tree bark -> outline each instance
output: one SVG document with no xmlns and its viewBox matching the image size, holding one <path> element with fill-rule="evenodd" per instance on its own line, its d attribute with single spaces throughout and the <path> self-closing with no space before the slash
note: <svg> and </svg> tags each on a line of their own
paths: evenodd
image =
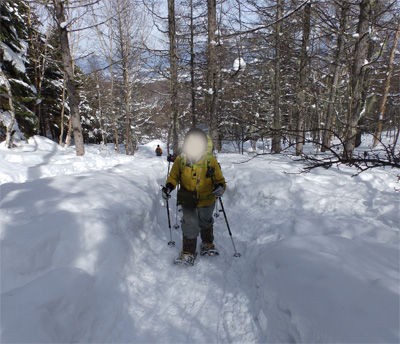
<svg viewBox="0 0 400 344">
<path fill-rule="evenodd" d="M 345 43 L 345 37 L 344 37 L 348 20 L 348 15 L 350 7 L 350 3 L 346 0 L 342 5 L 341 11 L 340 24 L 339 30 L 337 38 L 337 46 L 334 61 L 333 61 L 331 74 L 332 74 L 331 82 L 329 86 L 329 96 L 325 120 L 322 143 L 321 151 L 324 152 L 330 148 L 331 144 L 334 122 L 334 115 L 335 103 L 337 95 L 337 91 L 339 84 L 339 79 L 342 68 L 341 65 L 341 57 L 342 59 Z"/>
<path fill-rule="evenodd" d="M 28 30 L 30 50 L 30 57 L 31 63 L 33 67 L 33 81 L 37 92 L 36 95 L 36 101 L 34 107 L 34 112 L 39 122 L 39 134 L 46 137 L 47 131 L 47 121 L 43 117 L 41 109 L 41 103 L 42 83 L 44 78 L 45 66 L 45 60 L 46 60 L 48 44 L 47 43 L 47 35 L 46 37 L 46 41 L 41 44 L 38 42 L 41 38 L 40 33 L 34 29 L 32 21 L 33 19 L 32 9 L 30 5 L 28 8 L 28 24 L 29 28 Z"/>
<path fill-rule="evenodd" d="M 62 98 L 61 110 L 60 129 L 59 144 L 62 145 L 63 145 L 64 128 L 64 124 L 65 106 L 65 95 L 66 85 L 65 76 L 63 79 Z"/>
<path fill-rule="evenodd" d="M 214 147 L 217 151 L 221 151 L 218 127 L 217 106 L 218 89 L 217 88 L 217 56 L 216 51 L 217 27 L 216 4 L 216 0 L 207 0 L 208 18 L 208 35 L 207 58 L 207 80 L 206 101 L 206 105 L 210 134 L 213 141 Z"/>
<path fill-rule="evenodd" d="M 395 34 L 392 48 L 390 52 L 389 60 L 388 65 L 385 82 L 380 106 L 379 111 L 379 115 L 377 127 L 374 137 L 373 147 L 376 147 L 381 140 L 381 136 L 383 128 L 384 115 L 385 113 L 387 100 L 390 88 L 391 80 L 393 74 L 394 64 L 394 59 L 399 38 L 400 38 L 400 23 L 399 23 Z"/>
<path fill-rule="evenodd" d="M 136 141 L 133 136 L 132 127 L 131 100 L 132 102 L 132 90 L 130 81 L 131 45 L 131 38 L 129 34 L 129 28 L 127 27 L 130 23 L 127 22 L 128 16 L 127 11 L 129 11 L 120 0 L 117 0 L 117 25 L 118 35 L 117 39 L 120 51 L 122 71 L 123 95 L 123 104 L 125 115 L 125 150 L 127 155 L 134 155 L 136 147 Z"/>
<path fill-rule="evenodd" d="M 72 128 L 72 123 L 71 118 L 69 118 L 68 123 L 68 127 L 65 143 L 65 144 L 68 148 L 71 144 Z"/>
<path fill-rule="evenodd" d="M 175 10 L 175 0 L 168 0 L 168 24 L 169 46 L 170 75 L 170 100 L 171 108 L 172 130 L 172 139 L 173 149 L 174 153 L 178 152 L 179 145 L 178 134 L 178 85 L 177 54 L 176 33 Z"/>
<path fill-rule="evenodd" d="M 107 145 L 106 132 L 105 127 L 105 123 L 103 115 L 102 95 L 100 91 L 100 79 L 98 74 L 97 72 L 95 76 L 96 78 L 96 82 L 97 98 L 98 102 L 99 118 L 100 129 L 101 133 L 102 141 L 102 145 Z"/>
<path fill-rule="evenodd" d="M 354 52 L 354 58 L 351 71 L 351 81 L 350 86 L 351 90 L 350 99 L 350 104 L 349 108 L 350 112 L 348 115 L 345 131 L 344 140 L 344 150 L 343 154 L 346 159 L 351 159 L 355 146 L 355 142 L 357 134 L 357 127 L 359 122 L 363 115 L 363 109 L 365 101 L 363 95 L 363 91 L 365 82 L 366 68 L 366 60 L 368 56 L 369 40 L 369 27 L 372 10 L 375 0 L 362 0 L 360 4 L 360 11 L 358 25 L 357 29 L 358 37 Z"/>
<path fill-rule="evenodd" d="M 107 114 L 105 116 L 109 121 L 113 135 L 114 151 L 118 153 L 120 152 L 119 142 L 118 121 L 118 117 L 116 109 L 114 89 L 115 80 L 113 64 L 114 65 L 114 48 L 116 42 L 113 23 L 111 22 L 107 22 L 105 28 L 103 27 L 95 26 L 97 34 L 103 53 L 104 57 L 107 61 L 109 66 L 109 86 L 107 90 L 107 104 L 105 104 L 105 110 Z M 113 1 L 109 1 L 104 7 L 104 12 L 107 17 L 115 16 L 114 3 Z M 108 34 L 104 35 L 104 28 L 107 33 Z"/>
<path fill-rule="evenodd" d="M 196 107 L 195 74 L 195 63 L 194 40 L 194 20 L 193 15 L 194 17 L 193 8 L 193 0 L 190 0 L 190 5 L 189 3 L 190 9 L 190 65 L 191 87 L 191 107 L 192 123 L 192 127 L 196 127 Z"/>
<path fill-rule="evenodd" d="M 274 109 L 272 129 L 273 129 L 272 138 L 272 142 L 271 153 L 280 153 L 282 149 L 281 144 L 281 124 L 280 101 L 280 87 L 281 77 L 280 72 L 281 64 L 280 66 L 281 54 L 281 46 L 282 24 L 280 20 L 283 14 L 283 7 L 284 3 L 283 0 L 277 0 L 276 13 L 275 21 L 276 20 L 274 36 L 275 51 L 274 70 Z"/>
<path fill-rule="evenodd" d="M 131 91 L 128 72 L 126 66 L 127 61 L 126 60 L 122 62 L 123 66 L 123 74 L 124 94 L 124 98 L 125 120 L 125 149 L 127 155 L 134 155 L 135 148 L 134 145 L 132 131 L 131 105 Z"/>
<path fill-rule="evenodd" d="M 304 135 L 305 110 L 305 88 L 306 84 L 307 70 L 309 62 L 308 51 L 309 41 L 311 26 L 311 3 L 309 3 L 304 7 L 303 28 L 303 32 L 301 52 L 300 60 L 299 77 L 297 96 L 297 124 L 296 147 L 296 155 L 301 155 L 303 152 L 303 147 L 305 138 Z"/>
<path fill-rule="evenodd" d="M 112 25 L 110 25 L 109 50 L 107 53 L 107 59 L 110 66 L 110 78 L 109 97 L 111 105 L 112 121 L 113 132 L 114 144 L 114 151 L 120 154 L 119 139 L 118 124 L 118 120 L 117 111 L 113 108 L 115 107 L 114 92 L 114 85 L 115 81 L 114 81 L 113 56 L 113 52 L 112 50 L 114 37 L 114 33 Z"/>
<path fill-rule="evenodd" d="M 74 65 L 71 53 L 66 23 L 66 18 L 64 4 L 64 0 L 53 0 L 55 15 L 58 25 L 58 31 L 60 42 L 62 59 L 64 72 L 68 94 L 68 98 L 69 102 L 71 123 L 72 127 L 76 150 L 76 154 L 79 156 L 84 156 L 85 151 L 79 109 L 80 98 L 74 75 Z"/>
</svg>

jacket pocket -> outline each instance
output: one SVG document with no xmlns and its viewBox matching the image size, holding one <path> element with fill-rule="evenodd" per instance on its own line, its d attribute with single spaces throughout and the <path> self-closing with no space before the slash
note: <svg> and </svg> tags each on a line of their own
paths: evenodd
<svg viewBox="0 0 400 344">
<path fill-rule="evenodd" d="M 189 191 L 181 187 L 178 191 L 177 196 L 178 200 L 178 204 L 182 205 L 182 207 L 191 208 L 196 208 L 198 204 L 197 192 L 195 191 Z"/>
</svg>

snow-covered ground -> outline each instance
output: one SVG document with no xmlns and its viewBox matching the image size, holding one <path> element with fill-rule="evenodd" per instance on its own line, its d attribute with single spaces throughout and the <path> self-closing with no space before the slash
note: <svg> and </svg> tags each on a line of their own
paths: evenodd
<svg viewBox="0 0 400 344">
<path fill-rule="evenodd" d="M 172 263 L 180 248 L 181 233 L 173 228 L 173 237 L 177 244 L 175 248 L 168 247 L 169 233 L 165 206 L 160 197 L 160 185 L 164 183 L 167 170 L 167 159 L 154 157 L 155 141 L 141 147 L 135 158 L 114 154 L 111 149 L 88 145 L 85 157 L 76 157 L 71 148 L 64 149 L 43 138 L 34 137 L 25 145 L 10 151 L 0 147 L 1 330 L 0 342 L 7 342 L 186 343 L 396 343 L 400 342 L 399 325 L 400 272 L 399 255 L 399 227 L 400 219 L 398 171 L 378 169 L 353 177 L 350 169 L 318 169 L 306 174 L 298 174 L 301 164 L 282 156 L 261 156 L 252 160 L 238 154 L 220 154 L 219 159 L 228 183 L 228 189 L 223 199 L 240 258 L 234 258 L 232 244 L 222 216 L 215 219 L 216 242 L 221 252 L 220 257 L 201 257 L 193 268 L 176 267 Z M 175 224 L 175 207 L 171 206 L 173 224 Z"/>
</svg>

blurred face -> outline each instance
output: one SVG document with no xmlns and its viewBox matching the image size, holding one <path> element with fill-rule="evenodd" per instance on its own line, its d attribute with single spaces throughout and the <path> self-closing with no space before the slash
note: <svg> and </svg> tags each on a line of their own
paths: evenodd
<svg viewBox="0 0 400 344">
<path fill-rule="evenodd" d="M 207 144 L 204 139 L 205 138 L 200 135 L 194 134 L 190 134 L 185 140 L 183 148 L 183 151 L 189 160 L 193 162 L 196 162 L 200 160 L 206 152 L 207 148 Z"/>
</svg>

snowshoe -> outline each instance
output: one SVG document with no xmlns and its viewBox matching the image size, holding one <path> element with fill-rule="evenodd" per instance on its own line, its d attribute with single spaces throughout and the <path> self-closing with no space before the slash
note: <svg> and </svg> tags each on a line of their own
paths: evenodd
<svg viewBox="0 0 400 344">
<path fill-rule="evenodd" d="M 219 255 L 219 251 L 218 251 L 213 243 L 202 243 L 200 247 L 200 255 L 202 256 L 206 255 L 210 256 L 214 256 Z"/>
<path fill-rule="evenodd" d="M 179 256 L 174 260 L 174 264 L 178 265 L 182 265 L 193 266 L 195 262 L 197 254 L 196 252 L 193 256 L 193 254 L 184 252 L 181 252 Z"/>
</svg>

